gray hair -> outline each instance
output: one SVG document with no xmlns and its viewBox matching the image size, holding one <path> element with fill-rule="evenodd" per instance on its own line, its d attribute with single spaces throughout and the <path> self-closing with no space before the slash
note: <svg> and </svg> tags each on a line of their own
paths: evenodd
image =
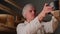
<svg viewBox="0 0 60 34">
<path fill-rule="evenodd" d="M 25 5 L 22 11 L 22 14 L 24 18 L 26 18 L 25 14 L 26 14 L 28 8 L 33 7 L 33 5 L 32 4 L 29 4 Z"/>
</svg>

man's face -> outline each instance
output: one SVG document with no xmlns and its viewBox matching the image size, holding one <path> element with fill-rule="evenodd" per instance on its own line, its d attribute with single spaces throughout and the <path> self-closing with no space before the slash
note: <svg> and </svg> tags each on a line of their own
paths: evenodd
<svg viewBox="0 0 60 34">
<path fill-rule="evenodd" d="M 26 14 L 26 18 L 29 19 L 34 19 L 35 15 L 35 11 L 34 7 L 29 7 L 27 10 Z"/>
</svg>

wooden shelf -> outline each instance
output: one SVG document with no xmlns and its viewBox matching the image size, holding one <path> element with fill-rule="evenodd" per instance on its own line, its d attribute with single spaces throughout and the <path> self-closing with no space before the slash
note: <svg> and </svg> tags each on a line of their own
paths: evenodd
<svg viewBox="0 0 60 34">
<path fill-rule="evenodd" d="M 15 1 L 11 0 L 5 0 L 3 1 L 7 2 L 12 5 L 18 8 L 18 9 L 22 9 L 22 6 L 18 5 Z"/>
</svg>

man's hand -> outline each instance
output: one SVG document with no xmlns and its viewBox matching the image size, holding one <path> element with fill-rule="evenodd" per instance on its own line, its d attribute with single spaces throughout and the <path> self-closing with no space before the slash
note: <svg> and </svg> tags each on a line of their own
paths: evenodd
<svg viewBox="0 0 60 34">
<path fill-rule="evenodd" d="M 51 13 L 59 22 L 60 20 L 60 11 L 58 10 L 54 10 L 56 11 L 52 11 Z"/>
<path fill-rule="evenodd" d="M 53 10 L 53 9 L 50 5 L 49 7 L 47 3 L 45 3 L 45 4 L 42 11 L 38 16 L 38 18 L 41 22 L 42 21 L 46 14 L 47 14 Z"/>
<path fill-rule="evenodd" d="M 42 11 L 43 12 L 46 14 L 52 11 L 53 9 L 53 7 L 49 6 L 46 2 L 45 4 Z"/>
</svg>

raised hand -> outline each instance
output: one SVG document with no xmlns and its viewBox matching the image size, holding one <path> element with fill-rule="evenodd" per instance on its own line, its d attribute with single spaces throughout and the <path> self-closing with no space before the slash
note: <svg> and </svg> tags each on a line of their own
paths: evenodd
<svg viewBox="0 0 60 34">
<path fill-rule="evenodd" d="M 49 6 L 46 2 L 43 8 L 42 12 L 47 13 L 51 12 L 53 9 L 53 7 Z"/>
</svg>

